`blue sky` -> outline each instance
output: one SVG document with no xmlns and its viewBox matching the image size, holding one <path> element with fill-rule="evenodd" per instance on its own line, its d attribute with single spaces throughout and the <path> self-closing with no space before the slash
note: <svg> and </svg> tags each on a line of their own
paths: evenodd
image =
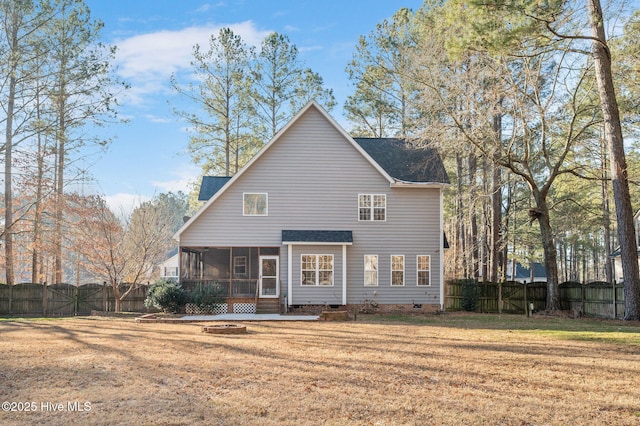
<svg viewBox="0 0 640 426">
<path fill-rule="evenodd" d="M 94 18 L 103 21 L 102 42 L 118 46 L 116 61 L 119 77 L 130 83 L 131 88 L 121 99 L 120 113 L 129 120 L 129 124 L 115 124 L 99 130 L 100 134 L 115 138 L 107 151 L 84 161 L 95 181 L 90 187 L 92 191 L 105 195 L 110 205 L 119 213 L 129 210 L 137 203 L 162 192 L 183 190 L 187 193 L 189 182 L 193 182 L 199 174 L 199 168 L 193 165 L 185 150 L 189 136 L 183 123 L 172 113 L 171 105 L 181 101 L 169 86 L 170 74 L 189 70 L 193 44 L 208 46 L 209 37 L 223 27 L 229 26 L 249 44 L 258 46 L 267 34 L 274 31 L 287 35 L 298 48 L 304 63 L 323 77 L 326 86 L 333 89 L 338 105 L 331 113 L 345 127 L 342 105 L 352 90 L 344 70 L 354 51 L 359 36 L 369 34 L 380 21 L 391 17 L 401 6 L 416 10 L 422 5 L 422 0 L 327 0 L 323 1 L 289 0 L 229 0 L 208 2 L 204 0 L 135 0 L 123 1 L 85 0 Z"/>
</svg>

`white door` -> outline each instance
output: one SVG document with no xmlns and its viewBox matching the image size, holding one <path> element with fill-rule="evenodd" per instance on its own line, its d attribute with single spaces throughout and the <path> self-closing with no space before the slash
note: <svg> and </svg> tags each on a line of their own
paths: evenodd
<svg viewBox="0 0 640 426">
<path fill-rule="evenodd" d="M 269 298 L 274 298 L 278 297 L 279 267 L 279 256 L 260 256 L 260 277 L 259 281 L 260 291 L 260 297 Z"/>
</svg>

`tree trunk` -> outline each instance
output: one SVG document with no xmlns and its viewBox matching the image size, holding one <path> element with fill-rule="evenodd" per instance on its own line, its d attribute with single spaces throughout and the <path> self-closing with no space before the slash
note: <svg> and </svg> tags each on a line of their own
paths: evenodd
<svg viewBox="0 0 640 426">
<path fill-rule="evenodd" d="M 117 282 L 112 281 L 111 284 L 113 289 L 114 299 L 115 307 L 114 305 L 115 312 L 121 312 L 121 297 L 119 289 Z"/>
<path fill-rule="evenodd" d="M 456 235 L 456 252 L 454 257 L 455 261 L 458 266 L 456 273 L 465 277 L 469 276 L 467 272 L 466 261 L 465 233 L 463 209 L 463 189 L 462 185 L 463 179 L 463 173 L 462 158 L 459 152 L 456 152 L 456 170 L 457 176 L 456 199 L 457 200 L 456 207 L 457 218 Z"/>
<path fill-rule="evenodd" d="M 478 245 L 480 249 L 479 258 L 480 275 L 484 281 L 489 281 L 489 268 L 488 270 L 490 256 L 491 226 L 487 219 L 491 216 L 490 191 L 490 186 L 491 182 L 489 178 L 489 163 L 486 156 L 482 156 L 482 194 L 481 203 L 482 207 L 481 214 L 481 225 L 482 234 Z"/>
<path fill-rule="evenodd" d="M 606 149 L 603 144 L 601 156 L 602 161 L 601 175 L 602 213 L 604 234 L 605 260 L 605 278 L 607 282 L 612 283 L 613 281 L 613 266 L 610 255 L 612 251 L 611 236 L 610 209 L 608 192 L 607 160 Z"/>
<path fill-rule="evenodd" d="M 5 209 L 4 234 L 5 256 L 5 275 L 7 285 L 13 285 L 15 281 L 13 243 L 13 204 L 12 181 L 13 125 L 17 82 L 16 72 L 17 74 L 18 38 L 18 13 L 14 9 L 11 19 L 12 28 L 8 33 L 10 48 L 9 55 L 10 66 L 9 83 L 9 90 L 7 102 L 5 137 L 5 165 L 4 169 L 5 189 L 4 199 Z"/>
<path fill-rule="evenodd" d="M 491 203 L 491 245 L 490 268 L 490 282 L 498 282 L 498 271 L 501 255 L 500 247 L 501 239 L 502 211 L 502 183 L 501 168 L 497 161 L 493 161 Z M 493 131 L 498 142 L 497 146 L 501 146 L 502 130 L 502 111 L 497 111 L 493 117 Z M 494 155 L 494 160 L 502 154 L 499 149 Z M 501 99 L 496 106 L 501 107 L 502 101 Z"/>
<path fill-rule="evenodd" d="M 12 148 L 13 141 L 12 136 L 13 113 L 15 98 L 15 88 L 16 84 L 15 77 L 11 76 L 9 80 L 9 96 L 7 106 L 7 115 L 5 139 L 5 165 L 4 170 L 5 188 L 4 201 L 5 207 L 4 228 L 5 264 L 6 284 L 13 285 L 15 281 L 13 247 L 13 233 L 12 229 L 13 221 L 12 176 Z"/>
<path fill-rule="evenodd" d="M 478 279 L 479 275 L 479 250 L 477 222 L 476 203 L 476 180 L 477 164 L 475 155 L 472 152 L 468 157 L 468 169 L 469 178 L 468 182 L 469 186 L 469 199 L 468 206 L 470 231 L 469 236 L 469 246 L 471 249 L 471 257 L 470 261 L 471 275 L 474 279 Z"/>
<path fill-rule="evenodd" d="M 549 210 L 546 200 L 540 192 L 534 192 L 534 196 L 536 201 L 536 208 L 529 212 L 532 220 L 537 220 L 539 224 L 544 253 L 545 264 L 547 279 L 547 294 L 546 309 L 551 311 L 560 309 L 560 301 L 558 283 L 557 251 L 553 236 L 553 231 L 550 223 Z"/>
<path fill-rule="evenodd" d="M 615 204 L 624 281 L 625 309 L 625 320 L 640 320 L 640 281 L 636 238 L 633 220 L 633 214 L 628 183 L 627 168 L 618 106 L 615 93 L 611 68 L 611 58 L 606 39 L 601 5 L 599 0 L 588 0 L 590 12 L 590 21 L 593 37 L 596 39 L 593 44 L 593 55 L 599 94 L 604 121 L 605 140 L 607 144 L 609 153 L 612 184 Z"/>
<path fill-rule="evenodd" d="M 66 149 L 65 144 L 65 122 L 64 101 L 60 100 L 58 123 L 59 127 L 58 132 L 58 141 L 56 184 L 56 195 L 55 199 L 56 207 L 55 220 L 54 267 L 54 279 L 55 283 L 63 283 L 63 277 L 62 254 L 63 212 L 63 204 L 65 153 Z M 61 90 L 61 99 L 63 96 L 63 90 Z"/>
<path fill-rule="evenodd" d="M 37 135 L 37 165 L 36 188 L 36 197 L 34 209 L 33 239 L 32 256 L 32 283 L 41 283 L 43 280 L 41 274 L 41 269 L 40 265 L 42 261 L 40 257 L 41 245 L 41 226 L 43 205 L 42 201 L 44 180 L 44 168 L 45 148 L 42 142 L 42 133 L 40 130 Z M 41 119 L 40 87 L 38 86 L 36 97 L 36 115 L 39 123 Z"/>
</svg>

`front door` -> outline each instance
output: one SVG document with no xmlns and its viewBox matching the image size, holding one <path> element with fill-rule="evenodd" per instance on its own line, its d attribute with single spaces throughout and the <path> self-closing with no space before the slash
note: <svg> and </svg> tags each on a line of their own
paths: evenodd
<svg viewBox="0 0 640 426">
<path fill-rule="evenodd" d="M 260 291 L 260 297 L 269 298 L 274 298 L 278 297 L 279 267 L 279 256 L 260 256 L 260 277 L 259 281 Z"/>
</svg>

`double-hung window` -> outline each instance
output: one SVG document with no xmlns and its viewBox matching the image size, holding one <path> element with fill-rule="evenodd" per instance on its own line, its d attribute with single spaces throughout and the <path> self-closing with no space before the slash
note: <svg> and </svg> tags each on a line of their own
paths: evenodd
<svg viewBox="0 0 640 426">
<path fill-rule="evenodd" d="M 359 221 L 386 221 L 386 194 L 359 194 L 359 198 L 358 202 L 359 208 Z"/>
<path fill-rule="evenodd" d="M 404 259 L 405 261 L 404 255 L 391 255 L 391 286 L 404 286 L 404 265 L 405 267 Z"/>
<path fill-rule="evenodd" d="M 365 273 L 364 284 L 366 286 L 378 286 L 378 255 L 364 255 L 364 275 Z"/>
<path fill-rule="evenodd" d="M 430 286 L 430 255 L 417 255 L 417 286 Z"/>
<path fill-rule="evenodd" d="M 306 254 L 301 256 L 301 285 L 306 286 L 333 286 L 333 269 L 334 259 L 333 255 L 326 255 Z"/>
</svg>

